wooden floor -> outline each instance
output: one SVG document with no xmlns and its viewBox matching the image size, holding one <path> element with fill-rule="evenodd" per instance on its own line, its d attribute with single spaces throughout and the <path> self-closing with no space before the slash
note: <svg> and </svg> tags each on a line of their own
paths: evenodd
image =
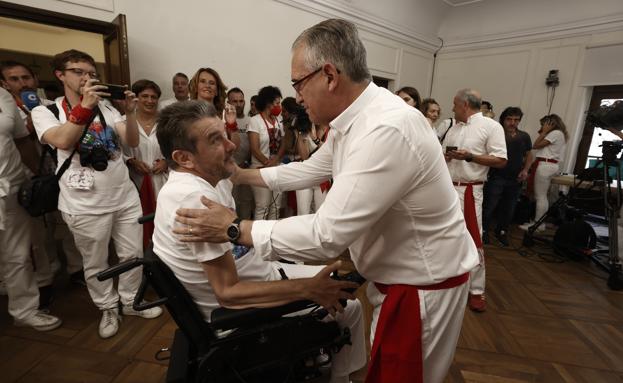
<svg viewBox="0 0 623 383">
<path fill-rule="evenodd" d="M 477 314 L 467 310 L 455 360 L 445 382 L 623 382 L 623 293 L 608 290 L 603 273 L 587 262 L 564 261 L 547 254 L 541 255 L 501 249 L 491 244 L 487 249 L 487 313 Z M 163 382 L 167 364 L 154 360 L 154 352 L 171 343 L 175 326 L 168 314 L 152 321 L 129 316 L 124 318 L 118 335 L 108 340 L 99 339 L 97 332 L 99 313 L 92 305 L 86 289 L 70 286 L 65 277 L 56 281 L 57 295 L 51 311 L 63 319 L 63 326 L 51 332 L 41 333 L 28 329 L 14 327 L 6 311 L 6 297 L 0 297 L 0 382 Z M 363 382 L 365 370 L 351 376 L 355 382 Z M 519 238 L 512 241 L 518 245 Z"/>
</svg>

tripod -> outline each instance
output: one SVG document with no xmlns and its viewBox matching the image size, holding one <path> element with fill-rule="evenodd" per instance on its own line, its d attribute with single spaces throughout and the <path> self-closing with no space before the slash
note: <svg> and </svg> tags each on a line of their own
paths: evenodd
<svg viewBox="0 0 623 383">
<path fill-rule="evenodd" d="M 609 273 L 609 277 L 607 283 L 609 288 L 613 290 L 623 290 L 623 280 L 621 263 L 618 257 L 618 221 L 620 217 L 620 210 L 622 205 L 621 190 L 621 171 L 620 166 L 621 160 L 616 158 L 619 150 L 615 150 L 613 155 L 611 150 L 607 154 L 606 143 L 604 141 L 603 172 L 604 181 L 603 188 L 603 195 L 606 218 L 608 222 L 608 251 L 596 251 L 591 258 L 594 263 L 605 271 Z M 610 180 L 609 173 L 609 168 L 614 168 L 615 172 L 616 186 L 614 193 L 608 181 Z"/>
</svg>

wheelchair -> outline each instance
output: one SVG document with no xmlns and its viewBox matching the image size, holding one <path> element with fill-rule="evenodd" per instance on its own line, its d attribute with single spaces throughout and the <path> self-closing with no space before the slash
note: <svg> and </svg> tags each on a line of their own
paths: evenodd
<svg viewBox="0 0 623 383">
<path fill-rule="evenodd" d="M 322 364 L 321 350 L 337 352 L 345 345 L 350 343 L 350 332 L 348 328 L 340 329 L 335 321 L 324 322 L 320 321 L 328 313 L 312 301 L 299 301 L 273 308 L 228 309 L 220 308 L 212 311 L 210 323 L 205 320 L 190 295 L 167 265 L 159 259 L 152 249 L 148 249 L 143 257 L 126 261 L 97 274 L 100 281 L 115 277 L 136 267 L 143 266 L 142 281 L 133 303 L 133 308 L 139 311 L 164 304 L 178 327 L 172 345 L 156 354 L 156 359 L 165 360 L 158 355 L 169 350 L 170 354 L 166 383 L 189 382 L 203 383 L 220 382 L 298 382 L 317 377 Z M 144 296 L 150 285 L 160 298 L 145 304 Z M 348 274 L 347 279 L 363 283 L 358 274 Z M 330 352 L 325 360 L 324 364 L 330 363 Z M 303 309 L 306 314 L 299 314 Z"/>
</svg>

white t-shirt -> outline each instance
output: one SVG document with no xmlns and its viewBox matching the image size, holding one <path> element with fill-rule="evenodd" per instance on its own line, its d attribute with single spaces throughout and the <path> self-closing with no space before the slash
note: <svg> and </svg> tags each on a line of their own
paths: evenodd
<svg viewBox="0 0 623 383">
<path fill-rule="evenodd" d="M 481 111 L 470 116 L 465 124 L 460 122 L 450 128 L 442 144 L 442 148 L 445 153 L 447 146 L 455 146 L 459 149 L 467 150 L 474 155 L 489 155 L 506 159 L 507 155 L 505 136 L 503 127 L 493 119 L 483 116 Z M 485 181 L 489 170 L 488 166 L 481 165 L 474 162 L 469 162 L 462 160 L 450 160 L 447 164 L 453 181 L 458 182 L 470 182 Z"/>
<path fill-rule="evenodd" d="M 157 138 L 157 123 L 152 129 L 148 135 L 138 121 L 137 122 L 140 140 L 139 145 L 135 148 L 131 148 L 126 145 L 123 145 L 124 154 L 128 157 L 133 157 L 145 163 L 150 167 L 153 167 L 156 160 L 164 160 Z M 159 191 L 167 180 L 168 173 L 161 173 L 159 174 L 151 174 L 155 197 L 157 197 Z M 143 176 L 134 170 L 130 171 L 130 176 L 139 189 L 142 184 Z"/>
<path fill-rule="evenodd" d="M 281 279 L 270 261 L 265 263 L 251 248 L 245 253 L 240 252 L 241 246 L 234 249 L 231 243 L 214 244 L 205 242 L 193 243 L 180 242 L 172 232 L 173 228 L 180 225 L 175 219 L 175 211 L 180 208 L 206 208 L 200 201 L 200 197 L 204 196 L 235 211 L 235 203 L 231 193 L 232 183 L 228 180 L 222 180 L 214 187 L 203 179 L 193 174 L 171 170 L 167 182 L 159 193 L 154 223 L 155 227 L 153 237 L 154 251 L 164 263 L 168 265 L 196 302 L 205 319 L 209 321 L 211 312 L 220 306 L 204 271 L 201 263 L 219 258 L 231 250 L 239 255 L 234 256 L 239 279 L 245 280 L 263 281 Z"/>
<path fill-rule="evenodd" d="M 563 132 L 559 130 L 554 130 L 545 135 L 545 140 L 552 143 L 540 149 L 536 149 L 534 152 L 534 156 L 549 159 L 553 159 L 561 162 L 562 157 L 564 153 L 566 141 Z"/>
<path fill-rule="evenodd" d="M 26 137 L 29 133 L 24 124 L 11 93 L 0 87 L 0 199 L 18 191 L 20 186 L 26 179 L 25 173 L 23 171 L 21 157 L 14 141 L 16 139 Z"/>
<path fill-rule="evenodd" d="M 82 167 L 80 163 L 80 156 L 78 151 L 74 154 L 71 164 L 60 180 L 59 210 L 68 214 L 79 215 L 104 214 L 125 209 L 140 203 L 137 190 L 130 180 L 121 150 L 120 142 L 115 125 L 123 122 L 123 116 L 108 103 L 100 102 L 99 107 L 106 121 L 106 127 L 102 126 L 98 115 L 89 131 L 98 140 L 102 141 L 111 155 L 104 171 L 96 171 L 90 166 Z M 42 137 L 47 130 L 57 127 L 66 122 L 66 116 L 62 104 L 63 97 L 59 97 L 55 101 L 59 111 L 59 119 L 45 106 L 39 106 L 33 109 L 31 114 L 39 140 L 44 144 Z M 73 150 L 63 150 L 59 148 L 57 152 L 58 166 L 57 171 L 71 154 Z"/>
<path fill-rule="evenodd" d="M 270 158 L 270 139 L 267 125 L 272 126 L 266 121 L 260 113 L 250 118 L 247 132 L 254 132 L 259 134 L 259 138 L 260 150 L 266 158 Z M 275 133 L 283 137 L 284 133 L 283 126 L 281 120 L 277 117 L 275 124 Z M 252 155 L 251 156 L 251 167 L 256 168 L 264 166 L 261 162 Z"/>
</svg>

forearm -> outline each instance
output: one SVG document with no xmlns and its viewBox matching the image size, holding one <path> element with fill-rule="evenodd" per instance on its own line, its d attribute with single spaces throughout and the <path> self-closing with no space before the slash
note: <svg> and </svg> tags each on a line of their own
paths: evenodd
<svg viewBox="0 0 623 383">
<path fill-rule="evenodd" d="M 251 151 L 252 156 L 260 162 L 260 163 L 265 164 L 267 163 L 269 159 L 265 157 L 259 148 L 260 147 L 251 147 L 250 151 Z"/>
<path fill-rule="evenodd" d="M 297 300 L 310 299 L 307 295 L 305 286 L 309 279 L 297 279 L 295 280 L 282 280 L 266 282 L 241 281 L 229 287 L 223 288 L 217 295 L 218 300 L 221 305 L 228 308 L 241 309 L 253 307 L 259 308 L 280 306 Z"/>
<path fill-rule="evenodd" d="M 244 184 L 253 186 L 264 187 L 268 187 L 261 176 L 260 169 L 243 169 L 239 168 L 236 172 L 230 179 L 234 184 Z"/>
<path fill-rule="evenodd" d="M 477 163 L 477 164 L 494 168 L 504 168 L 507 163 L 506 159 L 490 155 L 472 155 L 472 162 Z"/>
<path fill-rule="evenodd" d="M 136 117 L 136 113 L 132 112 L 128 112 L 126 115 L 126 120 L 125 135 L 124 140 L 126 144 L 130 147 L 134 148 L 138 146 L 140 139 Z"/>
<path fill-rule="evenodd" d="M 528 171 L 533 163 L 534 157 L 531 151 L 528 151 L 525 158 L 524 163 L 523 169 L 521 170 Z"/>
<path fill-rule="evenodd" d="M 55 128 L 52 128 L 45 132 L 42 138 L 42 142 L 53 145 L 55 147 L 64 150 L 70 150 L 74 148 L 80 138 L 85 127 L 85 125 L 79 125 L 68 121 L 63 124 Z"/>
<path fill-rule="evenodd" d="M 537 138 L 533 144 L 533 149 L 540 149 L 550 144 L 550 142 L 545 139 L 547 133 L 541 133 Z"/>
</svg>

